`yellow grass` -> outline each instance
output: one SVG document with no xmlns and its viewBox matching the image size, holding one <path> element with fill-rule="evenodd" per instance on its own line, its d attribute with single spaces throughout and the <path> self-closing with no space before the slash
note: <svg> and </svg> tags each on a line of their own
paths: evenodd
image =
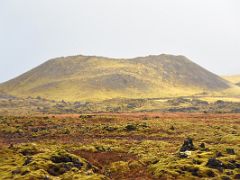
<svg viewBox="0 0 240 180">
<path fill-rule="evenodd" d="M 235 84 L 235 83 L 239 83 L 240 81 L 240 75 L 235 75 L 231 76 L 223 76 L 223 78 Z"/>
</svg>

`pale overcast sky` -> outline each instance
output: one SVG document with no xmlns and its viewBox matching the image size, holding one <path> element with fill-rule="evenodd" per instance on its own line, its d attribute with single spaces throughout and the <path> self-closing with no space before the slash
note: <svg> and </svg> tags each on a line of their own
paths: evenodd
<svg viewBox="0 0 240 180">
<path fill-rule="evenodd" d="M 81 54 L 86 55 L 95 55 L 113 57 L 131 57 L 165 53 L 185 55 L 197 63 L 217 74 L 240 74 L 240 0 L 0 0 L 0 82 L 8 80 L 42 63 L 51 58 L 62 56 Z"/>
</svg>

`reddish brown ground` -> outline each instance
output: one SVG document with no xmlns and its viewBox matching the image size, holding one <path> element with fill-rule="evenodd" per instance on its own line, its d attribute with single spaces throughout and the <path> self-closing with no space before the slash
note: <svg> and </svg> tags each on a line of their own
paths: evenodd
<svg viewBox="0 0 240 180">
<path fill-rule="evenodd" d="M 214 114 L 192 113 L 99 113 L 90 115 L 70 114 L 55 115 L 55 114 L 46 116 L 30 117 L 9 117 L 11 120 L 6 127 L 9 127 L 19 125 L 24 130 L 23 133 L 0 133 L 0 146 L 9 146 L 10 144 L 14 144 L 26 142 L 56 142 L 62 144 L 88 144 L 105 139 L 126 140 L 134 145 L 138 144 L 145 140 L 164 141 L 172 143 L 178 148 L 181 144 L 185 136 L 178 136 L 183 130 L 176 132 L 173 136 L 169 130 L 161 126 L 155 127 L 155 122 L 164 122 L 160 125 L 171 122 L 177 122 L 190 123 L 190 125 L 197 125 L 202 124 L 208 126 L 217 125 L 219 126 L 240 125 L 240 114 Z M 90 163 L 99 168 L 100 172 L 103 174 L 107 172 L 105 168 L 113 162 L 122 161 L 130 162 L 138 159 L 135 155 L 126 153 L 112 152 L 96 152 L 80 151 L 71 151 L 73 153 L 87 159 Z M 147 122 L 152 126 L 143 133 L 133 132 L 121 132 L 120 134 L 115 132 L 106 132 L 97 127 L 104 125 L 108 126 L 120 125 L 124 126 L 129 123 L 135 123 L 140 124 Z M 145 166 L 138 169 L 131 170 L 131 174 L 125 173 L 104 174 L 113 179 L 132 179 L 143 180 L 154 179 L 147 172 Z M 84 130 L 87 127 L 94 127 L 88 131 L 66 134 L 62 133 L 50 133 L 57 129 L 66 128 L 72 127 L 76 129 Z M 36 136 L 31 135 L 36 132 L 46 132 L 47 132 Z M 165 151 L 172 154 L 176 149 L 171 149 Z M 158 136 L 164 134 L 167 136 Z"/>
<path fill-rule="evenodd" d="M 138 123 L 145 122 L 146 118 L 149 122 L 157 120 L 161 121 L 174 119 L 174 121 L 181 121 L 195 123 L 204 123 L 208 125 L 229 125 L 231 119 L 231 124 L 240 124 L 240 114 L 214 114 L 192 113 L 98 113 L 90 116 L 89 120 L 85 121 L 79 121 L 80 114 L 69 114 L 53 115 L 33 117 L 14 117 L 17 119 L 21 119 L 20 124 L 26 119 L 26 121 L 33 119 L 41 118 L 41 121 L 36 121 L 34 125 L 29 126 L 28 124 L 23 125 L 29 133 L 36 132 L 40 130 L 45 130 L 54 129 L 63 126 L 67 127 L 72 125 L 80 127 L 87 124 L 88 125 L 100 124 L 110 125 L 115 124 Z M 125 139 L 131 141 L 149 140 L 170 141 L 181 141 L 182 139 L 175 138 L 171 137 L 163 137 L 147 136 L 150 134 L 157 133 L 161 133 L 162 129 L 154 129 L 154 126 L 149 133 L 145 135 L 128 134 L 126 135 L 107 134 L 97 133 L 99 132 L 92 133 L 68 135 L 62 134 L 45 134 L 35 137 L 29 136 L 29 134 L 17 134 L 19 133 L 5 135 L 7 134 L 0 133 L 0 145 L 14 143 L 29 142 L 46 140 L 50 139 L 59 141 L 63 143 L 71 143 L 82 142 L 86 143 L 91 141 L 94 139 L 103 139 L 108 138 L 121 139 Z M 46 117 L 55 119 L 55 124 L 49 124 L 45 121 L 43 121 Z M 61 121 L 57 122 L 57 118 L 58 120 L 67 120 L 63 122 Z"/>
<path fill-rule="evenodd" d="M 155 113 L 150 112 L 146 113 L 136 112 L 138 113 L 133 112 L 135 113 L 97 113 L 93 114 L 93 116 L 96 115 L 118 116 L 125 117 L 138 117 L 136 118 L 143 117 L 155 117 L 159 116 L 161 118 L 176 118 L 174 117 L 181 118 L 181 117 L 188 118 L 195 118 L 193 117 L 200 118 L 204 117 L 217 118 L 239 118 L 240 116 L 240 114 L 234 114 L 236 113 L 229 114 L 231 113 L 224 114 L 220 114 L 202 113 L 180 113 L 182 112 L 176 113 L 160 113 L 162 112 L 157 113 L 153 112 Z M 47 116 L 51 117 L 54 116 L 60 118 L 72 117 L 73 118 L 79 117 L 82 114 L 51 114 Z"/>
</svg>

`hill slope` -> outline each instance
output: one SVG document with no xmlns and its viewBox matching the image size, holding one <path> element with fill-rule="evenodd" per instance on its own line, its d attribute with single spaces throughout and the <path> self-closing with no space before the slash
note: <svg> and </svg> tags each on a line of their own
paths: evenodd
<svg viewBox="0 0 240 180">
<path fill-rule="evenodd" d="M 223 78 L 227 80 L 232 83 L 237 85 L 240 86 L 240 75 L 235 75 L 231 76 L 224 76 Z"/>
<path fill-rule="evenodd" d="M 189 95 L 206 91 L 216 91 L 228 89 L 231 85 L 225 80 L 199 66 L 183 56 L 176 56 L 163 54 L 158 56 L 150 56 L 131 59 L 113 59 L 101 57 L 89 56 L 76 56 L 64 57 L 51 60 L 14 79 L 0 85 L 0 90 L 4 91 L 16 96 L 34 96 L 32 97 L 40 96 L 51 99 L 61 100 L 62 99 L 70 101 L 83 100 L 100 100 L 114 98 L 147 98 L 185 95 Z"/>
</svg>

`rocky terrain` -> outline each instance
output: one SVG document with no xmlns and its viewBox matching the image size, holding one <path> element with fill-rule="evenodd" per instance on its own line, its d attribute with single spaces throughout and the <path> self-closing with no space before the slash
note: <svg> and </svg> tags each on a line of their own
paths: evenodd
<svg viewBox="0 0 240 180">
<path fill-rule="evenodd" d="M 240 138 L 240 115 L 236 114 L 211 114 L 189 113 L 109 113 L 107 114 L 57 115 L 39 116 L 21 116 L 23 117 L 3 116 L 0 117 L 0 173 L 2 179 L 101 179 L 135 179 L 139 180 L 156 179 L 240 179 L 240 148 L 239 144 Z"/>
</svg>

